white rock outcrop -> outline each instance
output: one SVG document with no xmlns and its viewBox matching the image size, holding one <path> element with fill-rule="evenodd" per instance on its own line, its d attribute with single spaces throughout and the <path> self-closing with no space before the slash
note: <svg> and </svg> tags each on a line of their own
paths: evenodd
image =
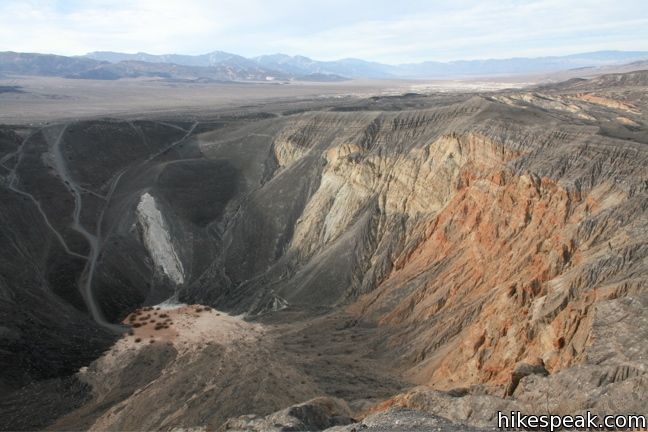
<svg viewBox="0 0 648 432">
<path fill-rule="evenodd" d="M 152 259 L 157 267 L 177 285 L 181 285 L 184 281 L 184 270 L 181 262 L 174 248 L 168 228 L 164 218 L 157 206 L 154 197 L 147 192 L 141 196 L 137 209 L 138 222 L 142 230 L 144 243 Z"/>
</svg>

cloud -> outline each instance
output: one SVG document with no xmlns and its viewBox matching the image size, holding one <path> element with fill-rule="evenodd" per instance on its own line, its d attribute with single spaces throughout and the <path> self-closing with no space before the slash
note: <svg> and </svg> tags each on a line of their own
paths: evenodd
<svg viewBox="0 0 648 432">
<path fill-rule="evenodd" d="M 533 2 L 481 2 L 474 6 L 437 13 L 433 11 L 390 19 L 360 22 L 351 26 L 332 28 L 320 33 L 297 38 L 285 38 L 280 42 L 294 52 L 302 52 L 310 46 L 317 46 L 322 57 L 333 58 L 351 56 L 368 57 L 394 63 L 407 59 L 418 61 L 434 59 L 439 60 L 564 54 L 587 50 L 616 49 L 648 49 L 648 18 L 641 7 L 630 7 L 637 2 L 617 2 L 596 2 L 595 7 L 575 6 L 564 7 L 566 2 L 546 0 Z"/>
<path fill-rule="evenodd" d="M 586 2 L 563 0 L 408 1 L 401 4 L 383 0 L 350 2 L 339 0 L 324 2 L 285 0 L 271 2 L 256 0 L 87 0 L 45 1 L 3 0 L 0 4 L 0 50 L 47 52 L 69 55 L 98 50 L 162 53 L 176 52 L 196 54 L 218 49 L 249 55 L 277 52 L 306 55 L 320 59 L 352 57 L 395 63 L 411 61 L 498 57 L 550 55 L 605 49 L 648 49 L 648 15 L 643 0 L 591 0 Z"/>
</svg>

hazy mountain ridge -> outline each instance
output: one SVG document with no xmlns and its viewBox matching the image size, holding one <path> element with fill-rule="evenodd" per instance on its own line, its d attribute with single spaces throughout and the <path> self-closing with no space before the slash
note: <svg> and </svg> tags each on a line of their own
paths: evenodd
<svg viewBox="0 0 648 432">
<path fill-rule="evenodd" d="M 345 79 L 339 76 L 320 74 L 292 74 L 270 69 L 236 56 L 221 56 L 218 61 L 216 54 L 210 55 L 210 64 L 204 66 L 173 63 L 166 60 L 178 60 L 171 56 L 161 56 L 157 58 L 153 56 L 141 55 L 128 56 L 118 62 L 116 56 L 108 55 L 109 60 L 100 60 L 83 57 L 70 57 L 47 54 L 4 52 L 0 52 L 0 75 L 13 75 L 53 76 L 76 79 L 115 80 L 125 78 L 158 78 L 171 80 L 204 81 L 255 81 L 284 80 L 327 81 Z"/>
<path fill-rule="evenodd" d="M 107 63 L 82 57 L 69 57 L 47 54 L 29 53 L 7 52 L 0 52 L 0 75 L 9 74 L 16 74 L 21 75 L 25 74 L 51 76 L 62 76 L 73 73 L 77 73 L 80 70 L 94 68 Z"/>
<path fill-rule="evenodd" d="M 97 60 L 114 62 L 128 60 L 167 62 L 195 66 L 212 66 L 216 64 L 233 62 L 251 67 L 255 65 L 290 74 L 310 74 L 314 73 L 335 74 L 353 78 L 424 78 L 458 76 L 512 74 L 550 72 L 585 67 L 614 65 L 632 62 L 648 58 L 648 51 L 601 51 L 560 56 L 552 56 L 532 58 L 522 57 L 503 59 L 464 60 L 446 62 L 430 61 L 392 65 L 352 58 L 348 58 L 332 61 L 319 61 L 300 55 L 292 56 L 280 53 L 269 55 L 262 55 L 248 59 L 239 55 L 218 51 L 206 54 L 193 56 L 185 55 L 152 55 L 144 53 L 129 54 L 110 52 L 93 52 L 85 56 Z"/>
<path fill-rule="evenodd" d="M 525 74 L 552 73 L 582 69 L 600 70 L 633 62 L 639 65 L 648 58 L 648 52 L 604 51 L 552 57 L 470 60 L 443 62 L 430 61 L 397 65 L 391 65 L 351 58 L 332 61 L 319 61 L 298 55 L 274 54 L 248 58 L 219 50 L 201 55 L 155 55 L 144 53 L 93 52 L 84 56 L 70 57 L 49 54 L 0 52 L 0 75 L 19 75 L 58 76 L 67 78 L 109 80 L 125 78 L 158 78 L 171 80 L 208 81 L 291 81 L 336 81 L 352 78 L 394 79 L 453 78 Z"/>
</svg>

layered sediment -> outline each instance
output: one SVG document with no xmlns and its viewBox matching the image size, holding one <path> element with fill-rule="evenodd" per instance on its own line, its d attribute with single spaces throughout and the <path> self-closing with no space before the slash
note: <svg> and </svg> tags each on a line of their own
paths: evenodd
<svg viewBox="0 0 648 432">
<path fill-rule="evenodd" d="M 84 206 L 79 207 L 46 167 L 51 148 L 40 131 L 6 131 L 3 139 L 5 178 L 1 192 L 16 203 L 1 210 L 7 222 L 27 217 L 49 247 L 37 254 L 30 231 L 1 231 L 15 249 L 2 260 L 15 267 L 27 262 L 40 272 L 40 280 L 26 283 L 22 295 L 43 289 L 75 314 L 61 318 L 41 310 L 27 314 L 76 324 L 89 323 L 82 299 L 74 295 L 74 278 L 54 279 L 52 273 L 82 276 L 88 245 L 68 227 L 77 207 L 101 246 L 91 290 L 107 319 L 132 324 L 128 314 L 142 305 L 151 307 L 177 293 L 179 301 L 207 305 L 233 314 L 215 317 L 216 311 L 183 315 L 185 331 L 163 323 L 140 325 L 113 347 L 101 328 L 90 323 L 107 352 L 74 378 L 93 391 L 91 396 L 74 387 L 75 409 L 46 419 L 56 427 L 93 426 L 98 429 L 136 427 L 129 420 L 159 404 L 146 427 L 168 429 L 187 426 L 261 429 L 272 422 L 344 427 L 363 418 L 388 419 L 416 409 L 465 425 L 490 426 L 498 409 L 532 411 L 541 403 L 550 412 L 572 414 L 588 410 L 645 410 L 646 368 L 645 340 L 648 269 L 648 125 L 645 75 L 602 78 L 528 90 L 416 99 L 421 107 L 397 110 L 399 98 L 391 98 L 383 111 L 378 98 L 352 107 L 289 114 L 169 123 L 100 121 L 66 125 L 60 136 L 63 154 L 82 161 L 67 161 Z M 119 130 L 120 142 L 129 139 L 137 156 L 126 162 L 120 153 L 101 160 L 102 171 L 87 168 L 94 161 L 81 144 L 101 130 Z M 29 358 L 28 341 L 17 326 L 10 329 L 12 355 Z M 206 339 L 188 337 L 207 320 L 230 335 L 205 333 Z M 150 374 L 118 393 L 144 361 Z M 2 278 L 6 293 L 18 292 L 16 274 Z M 61 201 L 46 200 L 42 190 L 47 186 Z M 174 380 L 192 374 L 201 377 L 200 382 Z M 28 379 L 41 378 L 34 371 L 22 368 Z M 435 417 L 424 420 L 452 428 Z M 217 393 L 236 398 L 229 405 Z M 3 377 L 5 387 L 21 387 Z M 177 409 L 178 397 L 187 402 Z"/>
</svg>

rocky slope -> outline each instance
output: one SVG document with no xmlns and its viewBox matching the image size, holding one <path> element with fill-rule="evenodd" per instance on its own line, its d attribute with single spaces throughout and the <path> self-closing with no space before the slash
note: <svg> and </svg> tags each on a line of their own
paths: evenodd
<svg viewBox="0 0 648 432">
<path fill-rule="evenodd" d="M 95 120 L 31 128 L 3 127 L 0 143 L 3 245 L 0 284 L 4 373 L 0 377 L 6 396 L 0 400 L 3 420 L 12 429 L 170 429 L 188 427 L 263 430 L 271 423 L 321 429 L 376 416 L 380 419 L 417 419 L 412 409 L 425 411 L 420 424 L 492 426 L 498 409 L 571 414 L 590 409 L 602 413 L 645 412 L 648 254 L 648 145 L 645 72 L 619 78 L 611 77 L 522 91 L 423 97 L 382 98 L 307 112 L 127 121 Z M 24 415 L 45 400 L 50 404 L 36 416 Z M 156 305 L 171 312 L 153 309 L 134 317 L 133 310 Z M 232 315 L 199 306 L 181 306 L 177 303 L 207 305 Z"/>
</svg>

